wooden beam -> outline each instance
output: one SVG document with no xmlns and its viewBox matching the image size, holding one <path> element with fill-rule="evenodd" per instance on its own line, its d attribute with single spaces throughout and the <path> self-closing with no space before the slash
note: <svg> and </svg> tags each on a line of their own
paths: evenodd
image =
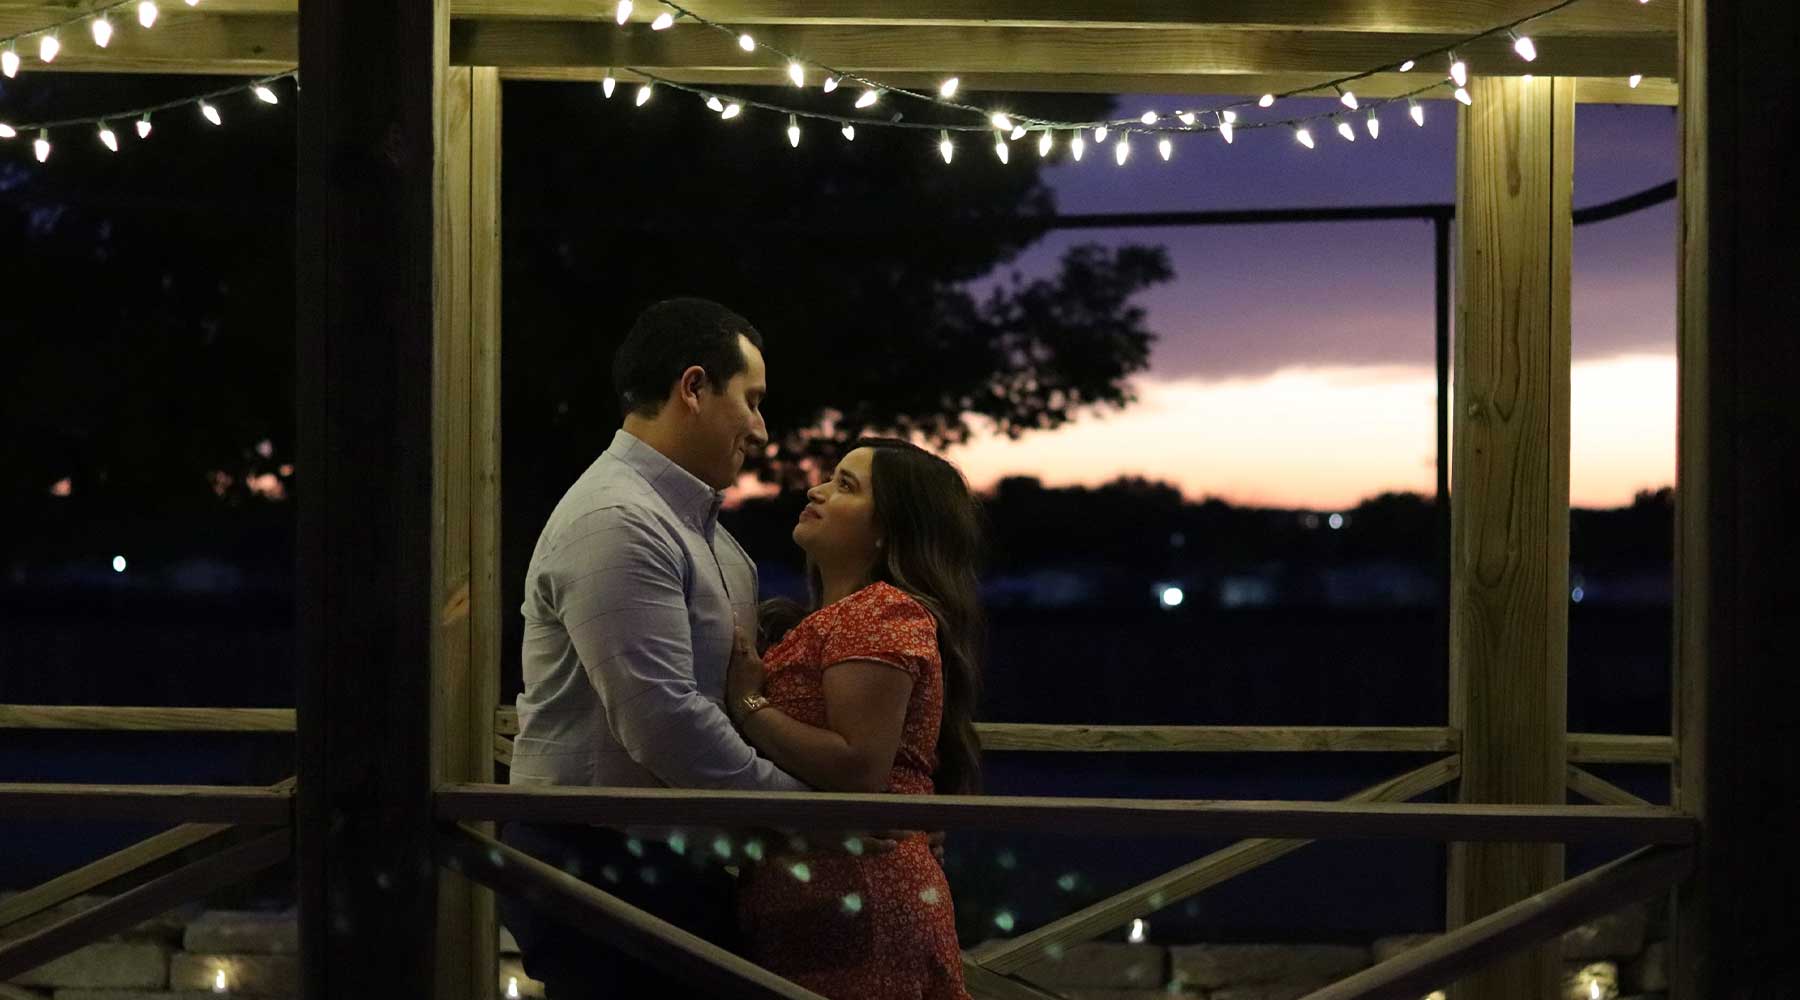
<svg viewBox="0 0 1800 1000">
<path fill-rule="evenodd" d="M 1667 889 L 1686 875 L 1693 863 L 1692 849 L 1645 848 L 1444 934 L 1388 960 L 1306 995 L 1302 1000 L 1411 1000 L 1440 988 L 1468 972 L 1491 964 L 1523 947 L 1550 940 L 1560 932 Z M 1515 994 L 1515 998 L 1558 996 L 1559 991 L 1537 994 Z"/>
<path fill-rule="evenodd" d="M 295 726 L 295 710 L 276 708 L 222 708 L 10 705 L 0 705 L 0 729 L 201 732 L 292 732 Z"/>
<path fill-rule="evenodd" d="M 1458 742 L 1456 731 L 1441 727 L 1293 727 L 1253 726 L 1106 726 L 988 723 L 977 726 L 984 751 L 1097 752 L 1395 752 L 1439 753 L 1456 751 Z"/>
<path fill-rule="evenodd" d="M 1652 805 L 1648 801 L 1583 769 L 1571 765 L 1567 769 L 1567 781 L 1569 790 L 1598 804 L 1608 805 L 1645 806 Z"/>
<path fill-rule="evenodd" d="M 1468 805 L 1271 801 L 1123 799 L 991 796 L 910 796 L 881 794 L 779 793 L 558 786 L 450 785 L 438 789 L 436 815 L 445 821 L 501 819 L 545 823 L 602 823 L 615 826 L 684 824 L 733 827 L 758 826 L 828 830 L 975 828 L 1115 835 L 1248 836 L 1319 839 L 1398 838 L 1457 841 L 1689 843 L 1695 834 L 1692 821 L 1671 809 L 1552 805 Z"/>
<path fill-rule="evenodd" d="M 1470 83 L 1474 102 L 1459 117 L 1457 217 L 1459 232 L 1453 463 L 1450 720 L 1463 734 L 1463 771 L 1458 800 L 1465 803 L 1545 803 L 1566 801 L 1566 690 L 1569 502 L 1570 246 L 1572 241 L 1573 87 L 1567 80 L 1477 78 Z M 1447 925 L 1453 930 L 1561 882 L 1564 858 L 1558 844 L 1451 844 Z M 1554 995 L 1561 962 L 1553 949 L 1540 949 L 1485 969 L 1457 991 L 1458 1000 L 1495 1000 Z"/>
<path fill-rule="evenodd" d="M 181 824 L 131 845 L 0 901 L 0 930 L 82 894 L 115 885 L 121 880 L 233 829 L 230 824 Z M 291 794 L 294 783 L 291 778 L 272 786 L 272 790 Z"/>
<path fill-rule="evenodd" d="M 630 954 L 695 987 L 698 995 L 739 998 L 783 998 L 787 1000 L 819 1000 L 823 998 L 675 925 L 669 923 L 548 864 L 512 848 L 463 824 L 441 831 L 436 850 L 441 864 L 495 890 L 518 896 L 590 937 Z"/>
<path fill-rule="evenodd" d="M 1309 840 L 1256 839 L 1239 842 L 1012 939 L 1001 941 L 971 957 L 986 970 L 1009 974 L 1050 956 L 1054 950 L 1090 939 L 1264 865 L 1310 844 Z M 1453 756 L 1364 789 L 1342 800 L 1348 802 L 1404 802 L 1454 781 L 1460 773 L 1459 760 Z"/>
<path fill-rule="evenodd" d="M 296 17 L 291 13 L 222 17 L 210 12 L 210 4 L 199 12 L 164 3 L 154 29 L 142 30 L 134 20 L 114 19 L 117 27 L 107 49 L 98 49 L 87 29 L 65 30 L 58 34 L 63 47 L 54 64 L 47 67 L 28 55 L 24 60 L 21 75 L 44 72 L 183 73 L 258 75 L 278 73 L 293 68 L 299 61 Z M 31 30 L 50 22 L 36 12 L 22 13 L 0 9 L 0 37 Z M 67 16 L 66 10 L 55 19 Z"/>
<path fill-rule="evenodd" d="M 1013 977 L 990 971 L 972 961 L 965 952 L 963 964 L 965 985 L 974 1000 L 1063 1000 L 1062 994 L 1053 993 L 1035 985 Z"/>
<path fill-rule="evenodd" d="M 1800 544 L 1800 408 L 1800 345 L 1792 333 L 1800 305 L 1800 271 L 1791 236 L 1800 211 L 1800 188 L 1792 178 L 1796 149 L 1791 128 L 1771 126 L 1767 96 L 1800 85 L 1792 50 L 1800 31 L 1800 8 L 1791 3 L 1753 4 L 1690 0 L 1683 4 L 1681 208 L 1678 332 L 1679 383 L 1674 718 L 1678 752 L 1674 800 L 1706 825 L 1695 878 L 1677 892 L 1672 931 L 1671 1000 L 1800 994 L 1794 963 L 1794 900 L 1800 893 L 1800 858 L 1793 846 L 1792 804 L 1800 795 L 1800 749 L 1794 737 L 1794 669 L 1800 655 L 1791 555 Z"/>
<path fill-rule="evenodd" d="M 265 788 L 230 786 L 65 784 L 51 783 L 0 783 L 0 815 L 38 819 L 67 819 L 146 822 L 216 822 L 274 826 L 289 824 L 293 801 L 292 793 Z"/>
<path fill-rule="evenodd" d="M 0 983 L 113 933 L 121 932 L 182 902 L 198 898 L 262 870 L 287 861 L 291 853 L 291 832 L 284 829 L 217 853 L 86 909 L 24 938 L 0 943 Z"/>
<path fill-rule="evenodd" d="M 1675 745 L 1672 737 L 1611 734 L 1569 733 L 1567 739 L 1567 758 L 1572 763 L 1611 763 L 1668 764 L 1675 760 Z"/>
<path fill-rule="evenodd" d="M 308 0 L 299 11 L 299 60 L 306 68 L 298 131 L 298 464 L 308 483 L 299 494 L 299 907 L 301 987 L 308 1000 L 355 995 L 431 996 L 434 989 L 438 875 L 432 857 L 433 639 L 443 611 L 436 599 L 433 390 L 441 213 L 448 0 Z"/>
</svg>

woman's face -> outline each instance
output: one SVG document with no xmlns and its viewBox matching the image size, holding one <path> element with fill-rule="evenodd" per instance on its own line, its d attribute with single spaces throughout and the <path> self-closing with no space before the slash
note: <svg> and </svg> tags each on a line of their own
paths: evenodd
<svg viewBox="0 0 1800 1000">
<path fill-rule="evenodd" d="M 872 564 L 878 553 L 879 532 L 876 524 L 872 477 L 873 449 L 858 447 L 843 458 L 831 478 L 808 491 L 809 504 L 802 512 L 793 533 L 794 541 L 816 561 L 840 564 L 847 561 L 866 560 Z"/>
</svg>

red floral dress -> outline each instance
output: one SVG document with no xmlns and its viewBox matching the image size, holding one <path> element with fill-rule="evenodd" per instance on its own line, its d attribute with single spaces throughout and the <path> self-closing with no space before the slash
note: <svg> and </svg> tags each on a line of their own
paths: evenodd
<svg viewBox="0 0 1800 1000">
<path fill-rule="evenodd" d="M 859 857 L 842 851 L 771 851 L 765 863 L 746 867 L 739 884 L 739 916 L 748 957 L 777 973 L 834 1000 L 967 1000 L 949 884 L 923 834 L 904 838 L 892 852 Z M 809 615 L 765 654 L 765 693 L 775 708 L 808 725 L 827 727 L 822 678 L 826 667 L 849 660 L 874 660 L 905 671 L 914 678 L 901 740 L 885 791 L 898 794 L 932 795 L 937 742 L 943 707 L 943 680 L 934 619 L 920 603 L 892 585 L 878 582 Z"/>
</svg>

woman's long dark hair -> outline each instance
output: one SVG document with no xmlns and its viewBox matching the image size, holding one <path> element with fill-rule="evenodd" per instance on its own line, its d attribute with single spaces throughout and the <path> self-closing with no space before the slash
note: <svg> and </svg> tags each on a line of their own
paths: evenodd
<svg viewBox="0 0 1800 1000">
<path fill-rule="evenodd" d="M 949 462 L 904 440 L 864 437 L 846 449 L 871 448 L 874 512 L 883 547 L 873 575 L 876 582 L 887 582 L 918 600 L 935 618 L 944 682 L 944 706 L 937 746 L 936 791 L 943 794 L 973 794 L 981 789 L 980 743 L 972 722 L 980 691 L 981 657 L 985 644 L 985 621 L 979 601 L 978 572 L 984 543 L 983 514 L 961 473 Z M 761 640 L 769 644 L 797 620 L 793 603 L 771 602 L 764 609 Z M 822 583 L 816 568 L 808 567 L 815 610 L 821 601 Z"/>
</svg>

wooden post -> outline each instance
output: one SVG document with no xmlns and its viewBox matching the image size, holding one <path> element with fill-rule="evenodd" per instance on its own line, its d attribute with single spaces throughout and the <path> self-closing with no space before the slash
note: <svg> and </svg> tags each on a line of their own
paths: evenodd
<svg viewBox="0 0 1800 1000">
<path fill-rule="evenodd" d="M 1800 542 L 1800 343 L 1793 334 L 1800 311 L 1800 260 L 1794 254 L 1792 231 L 1800 212 L 1800 189 L 1790 177 L 1797 153 L 1793 131 L 1768 101 L 1800 84 L 1792 50 L 1800 31 L 1800 7 L 1687 0 L 1682 4 L 1680 360 L 1675 714 L 1677 806 L 1703 822 L 1696 876 L 1676 894 L 1670 996 L 1682 1000 L 1800 996 L 1800 974 L 1793 965 L 1793 900 L 1800 895 L 1800 856 L 1793 847 L 1792 803 L 1800 794 L 1800 751 L 1793 736 L 1794 666 L 1800 656 L 1791 554 Z"/>
<path fill-rule="evenodd" d="M 1459 227 L 1452 516 L 1450 722 L 1462 732 L 1461 803 L 1561 803 L 1565 801 L 1571 219 L 1573 108 L 1572 80 L 1489 77 L 1471 82 L 1472 103 L 1459 116 L 1457 216 Z M 1559 883 L 1564 853 L 1558 845 L 1454 843 L 1449 850 L 1448 923 L 1452 931 Z M 1489 967 L 1460 984 L 1458 1000 L 1548 1000 L 1557 994 L 1560 966 L 1555 948 L 1540 948 Z"/>
<path fill-rule="evenodd" d="M 437 356 L 434 379 L 435 521 L 434 590 L 439 611 L 433 655 L 433 782 L 493 781 L 493 723 L 499 695 L 498 495 L 499 233 L 499 78 L 494 68 L 450 68 L 444 81 L 444 197 L 440 203 Z M 492 891 L 455 876 L 439 884 L 437 985 L 433 997 L 491 1000 L 497 989 L 497 922 Z"/>
<path fill-rule="evenodd" d="M 447 54 L 448 0 L 308 0 L 298 18 L 305 96 L 299 103 L 298 280 L 299 744 L 298 855 L 302 990 L 312 1000 L 367 996 L 424 997 L 434 994 L 438 874 L 433 851 L 432 655 L 440 613 L 435 593 L 433 406 L 443 126 L 441 101 Z"/>
</svg>

